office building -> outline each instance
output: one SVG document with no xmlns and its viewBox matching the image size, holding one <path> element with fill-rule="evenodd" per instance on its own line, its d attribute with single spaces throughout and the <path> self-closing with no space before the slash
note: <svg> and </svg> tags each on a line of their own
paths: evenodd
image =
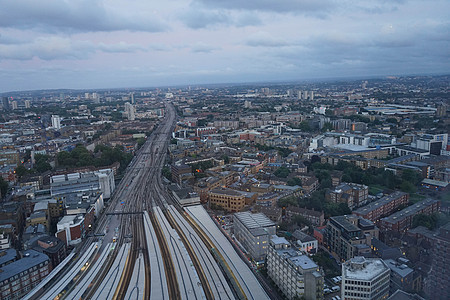
<svg viewBox="0 0 450 300">
<path fill-rule="evenodd" d="M 29 100 L 25 100 L 24 104 L 26 109 L 27 109 L 31 107 L 31 101 Z"/>
<path fill-rule="evenodd" d="M 48 256 L 42 253 L 40 253 L 34 250 L 28 250 L 23 252 L 23 258 L 20 259 L 3 266 L 0 269 L 0 287 L 1 299 L 5 299 L 14 300 L 19 299 L 40 283 L 46 275 L 47 276 L 51 270 Z"/>
<path fill-rule="evenodd" d="M 4 111 L 9 111 L 10 109 L 9 101 L 8 97 L 2 97 L 2 107 Z"/>
<path fill-rule="evenodd" d="M 377 300 L 386 299 L 389 295 L 390 269 L 383 260 L 376 258 L 366 258 L 358 256 L 351 259 L 342 264 L 342 278 L 341 297 L 343 300 L 364 299 Z"/>
<path fill-rule="evenodd" d="M 268 249 L 269 240 L 271 236 L 276 234 L 276 224 L 268 218 L 263 213 L 239 212 L 233 215 L 234 234 L 236 238 L 248 252 L 251 258 L 257 263 L 263 262 L 266 257 Z"/>
<path fill-rule="evenodd" d="M 133 105 L 128 102 L 126 103 L 125 104 L 125 114 L 128 120 L 135 120 L 135 109 Z"/>
<path fill-rule="evenodd" d="M 52 128 L 56 129 L 57 130 L 61 129 L 61 118 L 57 115 L 52 115 L 51 120 L 52 124 Z"/>
<path fill-rule="evenodd" d="M 448 224 L 439 229 L 438 235 L 434 238 L 432 252 L 432 258 L 431 269 L 425 282 L 425 291 L 429 299 L 450 299 L 450 281 L 449 283 L 450 274 L 450 224 Z"/>
<path fill-rule="evenodd" d="M 373 237 L 378 238 L 379 234 L 379 230 L 371 221 L 352 215 L 345 215 L 343 216 L 336 216 L 329 219 L 325 233 L 325 241 L 330 251 L 344 261 L 348 260 L 356 256 L 366 255 L 370 255 L 371 251 L 370 245 Z"/>
<path fill-rule="evenodd" d="M 11 107 L 13 110 L 17 110 L 18 109 L 18 105 L 17 101 L 12 101 L 11 103 Z"/>
<path fill-rule="evenodd" d="M 441 155 L 441 150 L 445 150 L 447 146 L 448 140 L 448 133 L 443 133 L 441 134 L 424 134 L 416 138 L 416 139 L 412 144 L 411 142 L 411 146 L 421 150 L 429 151 L 430 154 L 435 155 Z"/>
<path fill-rule="evenodd" d="M 219 206 L 223 209 L 230 212 L 238 212 L 245 207 L 245 195 L 236 191 L 232 189 L 226 188 L 216 188 L 208 192 L 208 197 L 210 205 L 214 205 Z"/>
<path fill-rule="evenodd" d="M 269 276 L 287 299 L 298 299 L 302 297 L 308 300 L 323 299 L 323 289 L 324 281 L 322 272 L 317 265 L 307 256 L 293 249 L 288 241 L 284 238 L 273 235 L 270 240 L 267 258 L 267 271 Z"/>
</svg>

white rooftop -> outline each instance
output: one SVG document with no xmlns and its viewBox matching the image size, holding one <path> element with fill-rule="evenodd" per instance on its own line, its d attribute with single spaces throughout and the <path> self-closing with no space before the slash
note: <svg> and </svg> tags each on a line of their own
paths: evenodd
<svg viewBox="0 0 450 300">
<path fill-rule="evenodd" d="M 343 276 L 347 279 L 370 281 L 386 271 L 390 271 L 389 267 L 384 263 L 382 259 L 374 258 L 354 257 L 348 261 L 343 264 Z"/>
<path fill-rule="evenodd" d="M 275 223 L 272 221 L 262 213 L 258 213 L 254 214 L 249 212 L 239 212 L 234 214 L 234 215 L 246 228 L 251 229 L 258 228 L 262 228 L 271 226 L 275 226 Z"/>
</svg>

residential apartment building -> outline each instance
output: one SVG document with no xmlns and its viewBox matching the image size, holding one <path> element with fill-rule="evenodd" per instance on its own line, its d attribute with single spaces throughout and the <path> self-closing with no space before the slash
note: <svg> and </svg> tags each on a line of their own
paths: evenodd
<svg viewBox="0 0 450 300">
<path fill-rule="evenodd" d="M 275 235 L 271 237 L 267 259 L 267 269 L 269 277 L 272 279 L 287 299 L 296 299 L 303 297 L 308 300 L 323 299 L 323 286 L 324 282 L 323 275 L 319 268 L 309 257 L 298 252 L 293 249 L 288 241 L 284 238 Z"/>
<path fill-rule="evenodd" d="M 449 285 L 450 271 L 450 223 L 439 229 L 439 234 L 435 238 L 433 244 L 434 246 L 432 250 L 432 259 L 431 270 L 425 282 L 425 291 L 429 299 L 450 299 L 450 283 Z"/>
<path fill-rule="evenodd" d="M 440 202 L 438 200 L 430 199 L 425 199 L 400 211 L 394 213 L 387 217 L 381 219 L 379 223 L 380 229 L 384 231 L 390 230 L 400 232 L 405 232 L 412 227 L 412 224 L 414 216 L 420 214 L 425 214 L 430 215 L 439 211 Z"/>
<path fill-rule="evenodd" d="M 263 262 L 265 259 L 267 254 L 270 237 L 276 234 L 276 224 L 268 218 L 263 213 L 239 212 L 233 215 L 234 234 L 236 238 L 244 247 L 249 253 L 251 258 L 256 262 Z"/>
<path fill-rule="evenodd" d="M 381 218 L 389 215 L 396 211 L 399 206 L 408 204 L 409 200 L 409 194 L 399 191 L 393 193 L 383 197 L 380 199 L 370 203 L 353 211 L 353 215 L 354 214 L 363 218 L 369 220 L 373 222 L 378 222 Z"/>
<path fill-rule="evenodd" d="M 358 256 L 351 259 L 342 264 L 342 276 L 341 299 L 346 300 L 356 300 L 364 299 L 377 300 L 386 299 L 389 295 L 390 269 L 383 260 L 376 258 L 366 258 Z"/>
<path fill-rule="evenodd" d="M 336 186 L 334 190 L 329 190 L 326 194 L 326 198 L 330 201 L 336 203 L 346 203 L 350 209 L 361 206 L 367 203 L 368 199 L 368 186 L 360 184 L 350 183 L 343 183 Z"/>
<path fill-rule="evenodd" d="M 379 234 L 379 230 L 371 221 L 352 215 L 345 215 L 343 216 L 336 216 L 329 219 L 325 233 L 325 242 L 330 251 L 343 261 L 348 260 L 356 256 L 363 255 L 370 255 L 371 251 L 370 245 L 373 237 L 378 238 Z"/>
<path fill-rule="evenodd" d="M 43 278 L 48 275 L 51 270 L 48 256 L 33 250 L 28 250 L 23 252 L 23 258 L 20 259 L 3 266 L 0 269 L 0 291 L 1 299 L 15 300 L 19 299 L 27 293 L 33 288 L 38 285 Z"/>
<path fill-rule="evenodd" d="M 216 188 L 208 192 L 208 197 L 210 205 L 214 204 L 221 207 L 226 210 L 232 212 L 237 212 L 241 210 L 245 207 L 245 196 L 237 191 L 227 188 Z"/>
</svg>

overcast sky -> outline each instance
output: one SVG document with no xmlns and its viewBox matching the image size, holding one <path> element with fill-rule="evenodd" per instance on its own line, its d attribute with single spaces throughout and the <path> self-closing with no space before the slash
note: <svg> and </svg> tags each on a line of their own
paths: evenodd
<svg viewBox="0 0 450 300">
<path fill-rule="evenodd" d="M 0 92 L 19 90 L 54 88 L 94 88 L 139 87 L 181 84 L 270 81 L 357 76 L 445 73 L 450 71 L 450 1 L 444 0 L 193 0 L 0 0 Z"/>
</svg>

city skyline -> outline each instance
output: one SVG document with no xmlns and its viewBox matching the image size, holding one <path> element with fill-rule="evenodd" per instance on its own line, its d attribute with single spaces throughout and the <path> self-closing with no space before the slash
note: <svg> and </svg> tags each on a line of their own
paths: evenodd
<svg viewBox="0 0 450 300">
<path fill-rule="evenodd" d="M 419 1 L 360 1 L 356 4 L 349 1 L 277 1 L 276 5 L 270 1 L 240 1 L 186 0 L 150 4 L 139 0 L 131 2 L 119 1 L 83 1 L 57 2 L 49 0 L 38 2 L 22 0 L 12 2 L 0 0 L 3 9 L 0 13 L 0 92 L 27 90 L 68 88 L 75 89 L 158 86 L 275 81 L 295 81 L 311 79 L 421 74 L 445 74 L 449 68 L 449 24 L 446 14 L 450 5 L 447 1 L 433 1 L 433 5 Z"/>
</svg>

